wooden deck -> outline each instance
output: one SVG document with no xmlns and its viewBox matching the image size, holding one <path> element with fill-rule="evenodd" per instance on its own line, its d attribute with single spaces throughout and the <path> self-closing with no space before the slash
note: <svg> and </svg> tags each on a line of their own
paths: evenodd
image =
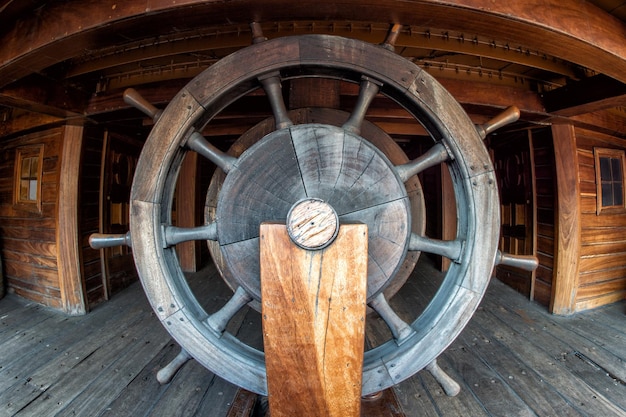
<svg viewBox="0 0 626 417">
<path fill-rule="evenodd" d="M 192 361 L 187 363 L 169 385 L 160 386 L 156 380 L 155 373 L 178 353 L 178 348 L 154 316 L 139 284 L 134 284 L 84 317 L 70 317 L 11 295 L 0 300 L 0 416 L 225 416 L 238 389 Z M 447 397 L 429 374 L 423 371 L 394 388 L 407 416 L 626 416 L 626 301 L 570 317 L 553 317 L 542 307 L 528 300 L 494 279 L 481 306 L 459 338 L 440 357 L 439 364 L 462 385 L 462 391 L 456 398 Z M 434 289 L 433 278 L 438 274 L 426 263 L 421 261 L 412 277 L 392 303 L 398 311 L 409 311 L 419 305 L 424 294 Z M 212 288 L 207 302 L 228 297 L 213 267 L 209 266 L 190 279 L 205 288 Z M 258 340 L 260 315 L 251 310 L 240 314 L 238 333 L 241 337 Z M 376 318 L 369 325 L 376 327 Z"/>
</svg>

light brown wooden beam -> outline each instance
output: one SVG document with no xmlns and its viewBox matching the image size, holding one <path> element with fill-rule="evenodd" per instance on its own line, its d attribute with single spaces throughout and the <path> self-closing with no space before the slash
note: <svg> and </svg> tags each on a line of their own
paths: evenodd
<svg viewBox="0 0 626 417">
<path fill-rule="evenodd" d="M 85 0 L 72 0 L 61 3 L 50 3 L 45 6 L 45 19 L 41 19 L 41 14 L 30 13 L 18 20 L 19 24 L 7 29 L 1 40 L 3 47 L 0 52 L 0 86 L 4 86 L 26 75 L 82 54 L 85 49 L 106 47 L 121 40 L 158 36 L 173 30 L 174 21 L 178 30 L 187 30 L 212 24 L 262 22 L 286 20 L 321 19 L 385 22 L 395 22 L 405 25 L 430 26 L 499 39 L 579 64 L 626 82 L 626 45 L 618 34 L 624 33 L 624 23 L 589 3 L 576 0 L 547 0 L 538 5 L 536 1 L 494 2 L 490 0 L 420 1 L 378 0 L 365 4 L 359 0 L 330 1 L 324 0 L 297 2 L 279 0 L 259 2 L 250 0 L 231 2 L 191 0 L 174 2 L 163 0 L 151 0 L 147 6 L 145 0 L 132 0 L 115 4 Z M 28 48 L 23 44 L 28 38 Z"/>
<path fill-rule="evenodd" d="M 578 287 L 581 237 L 581 220 L 579 170 L 575 131 L 573 125 L 552 125 L 552 132 L 554 145 L 557 187 L 557 212 L 555 236 L 557 236 L 555 252 L 558 256 L 555 261 L 550 311 L 556 314 L 572 314 L 575 310 L 576 295 Z"/>
<path fill-rule="evenodd" d="M 80 315 L 87 313 L 87 300 L 81 270 L 81 254 L 78 235 L 79 231 L 78 210 L 79 195 L 78 188 L 83 137 L 83 127 L 66 125 L 64 129 L 63 143 L 60 166 L 59 187 L 57 201 L 57 258 L 59 285 L 63 310 L 70 315 Z"/>
</svg>

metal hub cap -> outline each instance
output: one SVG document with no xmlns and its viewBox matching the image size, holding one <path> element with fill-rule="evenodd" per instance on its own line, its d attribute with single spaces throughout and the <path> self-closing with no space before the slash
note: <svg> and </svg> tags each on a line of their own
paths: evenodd
<svg viewBox="0 0 626 417">
<path fill-rule="evenodd" d="M 322 200 L 313 198 L 309 198 L 296 202 L 287 215 L 287 230 L 290 237 L 293 242 L 300 247 L 307 250 L 317 250 L 325 248 L 333 242 L 337 236 L 339 229 L 339 220 L 337 214 L 332 206 Z"/>
</svg>

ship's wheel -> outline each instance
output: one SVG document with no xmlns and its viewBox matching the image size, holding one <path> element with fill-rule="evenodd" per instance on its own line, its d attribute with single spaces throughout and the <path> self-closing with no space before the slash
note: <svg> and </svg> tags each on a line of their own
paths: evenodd
<svg viewBox="0 0 626 417">
<path fill-rule="evenodd" d="M 264 354 L 225 330 L 230 320 L 246 305 L 258 306 L 260 299 L 259 258 L 259 223 L 267 221 L 283 221 L 296 202 L 306 198 L 323 200 L 335 210 L 341 222 L 361 222 L 369 225 L 368 306 L 379 314 L 389 329 L 389 339 L 364 352 L 362 392 L 367 395 L 401 382 L 429 364 L 456 338 L 476 309 L 486 289 L 495 262 L 503 258 L 496 249 L 500 224 L 497 186 L 491 161 L 482 141 L 485 132 L 477 129 L 454 98 L 426 72 L 393 52 L 390 44 L 374 45 L 356 40 L 324 35 L 308 35 L 266 40 L 257 33 L 254 44 L 217 62 L 186 85 L 159 116 L 141 154 L 135 174 L 131 196 L 130 233 L 123 240 L 131 245 L 144 290 L 162 324 L 188 354 L 214 373 L 242 387 L 260 394 L 267 394 Z M 189 240 L 208 240 L 219 270 L 234 293 L 226 304 L 209 315 L 186 282 L 173 246 Z M 196 152 L 220 167 L 207 192 L 206 223 L 194 228 L 176 228 L 171 221 L 174 191 L 182 161 L 188 152 Z M 436 240 L 424 236 L 424 201 L 416 174 L 440 164 L 451 173 L 457 208 L 457 233 L 452 240 Z M 230 153 L 222 153 L 201 134 L 224 109 L 239 98 L 262 88 L 271 106 L 274 117 L 254 127 L 241 138 Z M 410 322 L 402 319 L 387 301 L 402 285 L 421 251 L 451 258 L 451 265 L 439 289 Z M 336 79 L 359 85 L 359 97 L 351 114 L 332 109 L 303 109 L 287 111 L 281 85 L 290 80 L 307 77 Z M 370 103 L 379 93 L 396 102 L 421 124 L 432 140 L 432 146 L 418 158 L 408 161 L 386 133 L 364 119 Z"/>
</svg>

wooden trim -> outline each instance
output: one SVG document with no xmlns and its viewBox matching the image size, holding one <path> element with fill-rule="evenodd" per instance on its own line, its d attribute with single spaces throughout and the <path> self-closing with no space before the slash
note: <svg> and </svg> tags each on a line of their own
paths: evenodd
<svg viewBox="0 0 626 417">
<path fill-rule="evenodd" d="M 64 126 L 59 175 L 59 187 L 57 201 L 57 257 L 59 284 L 61 295 L 62 309 L 67 313 L 73 315 L 85 314 L 87 309 L 84 285 L 82 281 L 79 241 L 79 232 L 78 209 L 80 167 L 83 130 L 82 126 L 68 126 Z"/>
<path fill-rule="evenodd" d="M 99 197 L 99 233 L 103 234 L 108 233 L 106 226 L 109 222 L 107 212 L 105 209 L 107 203 L 106 188 L 106 184 L 108 173 L 107 161 L 109 142 L 109 132 L 105 130 L 103 139 L 101 159 L 100 172 Z M 109 300 L 111 290 L 109 277 L 108 258 L 109 248 L 101 248 L 99 251 L 102 278 L 103 292 L 103 296 L 105 300 Z"/>
<path fill-rule="evenodd" d="M 554 145 L 557 187 L 557 217 L 555 221 L 556 234 L 555 265 L 550 310 L 553 314 L 570 314 L 576 311 L 576 296 L 578 284 L 581 238 L 581 210 L 579 201 L 580 195 L 578 154 L 574 127 L 570 125 L 553 125 L 552 130 Z"/>
<path fill-rule="evenodd" d="M 537 242 L 538 238 L 537 211 L 537 195 L 536 178 L 535 151 L 532 132 L 529 128 L 528 133 L 529 158 L 531 173 L 531 184 L 532 190 L 531 194 L 532 198 L 531 205 L 532 224 L 530 226 L 531 229 L 530 238 L 532 246 L 530 252 L 533 256 L 537 257 Z M 531 273 L 530 294 L 529 296 L 530 300 L 534 300 L 534 296 L 536 279 L 536 268 Z"/>
</svg>

